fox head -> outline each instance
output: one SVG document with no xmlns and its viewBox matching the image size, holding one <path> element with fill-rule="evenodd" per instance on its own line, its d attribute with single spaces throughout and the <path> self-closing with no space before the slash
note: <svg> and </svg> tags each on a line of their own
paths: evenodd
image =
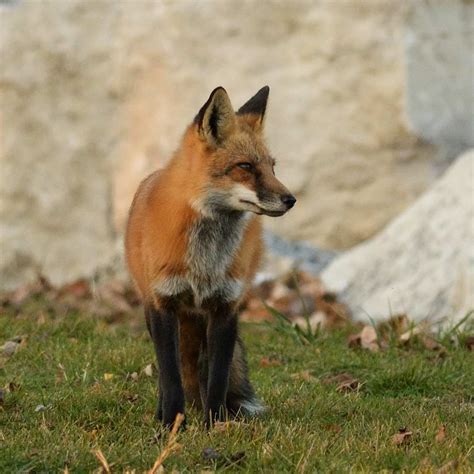
<svg viewBox="0 0 474 474">
<path fill-rule="evenodd" d="M 270 88 L 266 86 L 261 89 L 235 113 L 225 88 L 219 87 L 214 90 L 197 115 L 192 125 L 192 129 L 201 143 L 207 172 L 205 196 L 201 197 L 197 206 L 204 210 L 228 209 L 238 211 L 245 211 L 272 216 L 281 216 L 294 206 L 296 199 L 276 177 L 274 172 L 275 162 L 264 143 L 263 132 L 265 113 Z"/>
</svg>

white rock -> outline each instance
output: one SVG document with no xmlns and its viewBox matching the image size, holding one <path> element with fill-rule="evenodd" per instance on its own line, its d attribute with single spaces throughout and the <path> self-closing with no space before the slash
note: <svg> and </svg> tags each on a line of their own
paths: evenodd
<svg viewBox="0 0 474 474">
<path fill-rule="evenodd" d="M 419 321 L 427 319 L 431 321 L 458 321 L 474 308 L 474 150 L 461 156 L 438 182 L 408 209 L 371 240 L 359 245 L 334 260 L 323 272 L 321 276 L 324 283 L 331 290 L 340 292 L 343 299 L 350 307 L 356 319 L 367 321 L 371 318 L 377 321 L 399 313 L 405 313 L 412 319 Z"/>
<path fill-rule="evenodd" d="M 417 141 L 405 124 L 402 31 L 404 8 L 392 0 L 304 1 L 279 2 L 249 1 L 112 2 L 71 0 L 51 2 L 16 2 L 0 6 L 0 83 L 2 126 L 0 141 L 0 210 L 1 288 L 12 288 L 42 272 L 56 284 L 93 274 L 99 268 L 110 263 L 116 251 L 113 241 L 121 235 L 132 196 L 139 181 L 151 170 L 165 163 L 176 146 L 185 128 L 216 85 L 226 86 L 236 108 L 266 83 L 271 89 L 266 129 L 270 147 L 278 161 L 278 175 L 299 199 L 291 213 L 280 219 L 266 218 L 267 226 L 286 238 L 305 239 L 325 248 L 346 248 L 370 236 L 413 201 L 431 182 L 431 148 Z"/>
<path fill-rule="evenodd" d="M 407 115 L 412 126 L 421 137 L 442 147 L 443 154 L 453 158 L 462 151 L 474 146 L 474 115 L 473 111 L 474 91 L 473 67 L 474 63 L 474 2 L 462 0 L 438 1 L 412 1 L 408 12 L 404 40 L 406 54 L 407 102 Z"/>
</svg>

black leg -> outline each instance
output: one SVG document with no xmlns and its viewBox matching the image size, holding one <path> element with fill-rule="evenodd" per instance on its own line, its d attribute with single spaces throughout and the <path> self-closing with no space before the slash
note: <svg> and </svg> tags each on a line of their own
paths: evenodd
<svg viewBox="0 0 474 474">
<path fill-rule="evenodd" d="M 208 360 L 206 343 L 207 342 L 203 341 L 200 351 L 198 362 L 198 370 L 199 384 L 201 403 L 203 409 L 206 409 L 207 405 L 208 375 L 209 370 L 208 365 Z"/>
<path fill-rule="evenodd" d="M 209 426 L 213 421 L 225 419 L 227 415 L 226 410 L 226 399 L 229 382 L 230 369 L 237 335 L 237 317 L 229 303 L 219 303 L 211 305 L 207 331 L 208 377 L 207 402 L 205 406 L 206 412 L 206 421 Z"/>
<path fill-rule="evenodd" d="M 176 312 L 173 310 L 172 305 L 168 304 L 163 309 L 157 310 L 151 307 L 147 308 L 147 319 L 154 345 L 159 368 L 159 391 L 160 391 L 156 415 L 166 426 L 171 427 L 178 413 L 184 413 L 185 402 L 184 401 L 184 394 L 180 372 L 179 363 L 178 322 Z"/>
</svg>

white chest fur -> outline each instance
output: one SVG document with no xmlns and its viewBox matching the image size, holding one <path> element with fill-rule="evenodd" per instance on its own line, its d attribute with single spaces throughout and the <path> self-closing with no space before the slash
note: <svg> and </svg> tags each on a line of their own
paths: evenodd
<svg viewBox="0 0 474 474">
<path fill-rule="evenodd" d="M 242 282 L 227 277 L 227 272 L 239 248 L 248 218 L 246 214 L 239 212 L 221 213 L 215 217 L 203 217 L 196 222 L 190 231 L 188 243 L 188 250 L 186 258 L 188 270 L 187 278 L 197 301 L 201 301 L 217 292 L 221 292 L 223 297 L 231 300 L 237 298 L 242 289 Z"/>
<path fill-rule="evenodd" d="M 211 217 L 202 217 L 196 221 L 189 231 L 186 258 L 186 272 L 185 276 L 170 277 L 159 282 L 155 288 L 158 294 L 169 296 L 177 295 L 185 291 L 191 290 L 194 296 L 195 303 L 199 306 L 203 300 L 217 294 L 228 301 L 234 301 L 238 299 L 243 289 L 242 281 L 231 278 L 226 274 L 241 244 L 243 233 L 250 217 L 247 213 L 235 212 L 230 212 Z"/>
</svg>

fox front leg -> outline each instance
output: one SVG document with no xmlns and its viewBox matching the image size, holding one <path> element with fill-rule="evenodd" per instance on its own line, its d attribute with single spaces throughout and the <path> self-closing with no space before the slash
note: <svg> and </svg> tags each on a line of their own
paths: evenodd
<svg viewBox="0 0 474 474">
<path fill-rule="evenodd" d="M 205 407 L 206 424 L 209 426 L 215 421 L 222 420 L 227 416 L 226 399 L 229 382 L 230 369 L 236 341 L 237 337 L 237 317 L 232 304 L 219 300 L 212 301 L 209 307 L 209 316 L 207 330 L 208 381 L 207 390 L 207 397 Z"/>
<path fill-rule="evenodd" d="M 156 417 L 162 421 L 165 426 L 172 427 L 178 413 L 184 414 L 185 403 L 184 392 L 180 373 L 179 360 L 178 321 L 176 313 L 173 309 L 173 305 L 169 303 L 158 309 L 151 307 L 147 308 L 147 320 L 154 345 L 159 369 L 159 396 Z"/>
</svg>

